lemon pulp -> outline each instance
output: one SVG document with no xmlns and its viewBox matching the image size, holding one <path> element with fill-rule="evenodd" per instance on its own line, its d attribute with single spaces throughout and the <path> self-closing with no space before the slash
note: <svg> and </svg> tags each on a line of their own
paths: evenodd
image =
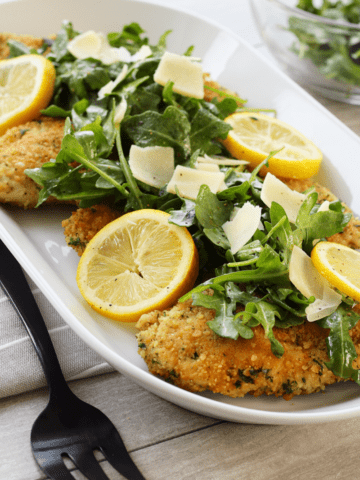
<svg viewBox="0 0 360 480">
<path fill-rule="evenodd" d="M 77 278 L 79 288 L 84 297 L 95 310 L 117 320 L 135 321 L 146 311 L 166 308 L 176 302 L 178 298 L 193 286 L 198 272 L 198 260 L 197 251 L 190 233 L 184 228 L 168 223 L 169 215 L 163 212 L 154 210 L 139 210 L 122 216 L 105 227 L 89 243 L 79 263 Z"/>
</svg>

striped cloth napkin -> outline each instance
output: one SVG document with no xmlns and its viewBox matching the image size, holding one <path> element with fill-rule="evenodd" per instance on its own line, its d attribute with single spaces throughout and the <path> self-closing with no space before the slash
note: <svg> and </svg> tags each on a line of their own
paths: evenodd
<svg viewBox="0 0 360 480">
<path fill-rule="evenodd" d="M 0 398 L 15 395 L 42 387 L 46 385 L 46 380 L 41 365 L 31 341 L 21 321 L 4 292 L 0 289 Z M 80 339 L 63 320 L 30 278 L 26 275 L 27 279 L 49 331 L 65 377 L 68 381 L 110 372 L 115 370 Z"/>
</svg>

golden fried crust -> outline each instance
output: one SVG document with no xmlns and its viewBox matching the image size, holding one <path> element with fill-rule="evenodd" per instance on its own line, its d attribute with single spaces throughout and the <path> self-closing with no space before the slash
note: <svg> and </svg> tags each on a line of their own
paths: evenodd
<svg viewBox="0 0 360 480">
<path fill-rule="evenodd" d="M 8 40 L 15 40 L 24 44 L 30 48 L 39 49 L 43 44 L 44 40 L 41 38 L 35 37 L 31 35 L 19 35 L 12 33 L 5 32 L 0 34 L 0 60 L 8 58 L 10 52 L 8 44 L 7 45 Z"/>
<path fill-rule="evenodd" d="M 179 303 L 169 310 L 164 312 L 156 311 L 143 315 L 135 325 L 140 331 L 137 335 L 139 348 L 138 352 L 145 361 L 151 373 L 162 377 L 174 384 L 189 391 L 198 392 L 209 390 L 215 393 L 219 393 L 232 397 L 243 397 L 247 392 L 257 397 L 262 394 L 280 396 L 288 400 L 295 395 L 308 394 L 324 390 L 325 386 L 342 380 L 325 367 L 325 363 L 328 359 L 325 340 L 328 332 L 314 323 L 306 322 L 302 325 L 285 329 L 274 328 L 275 337 L 284 345 L 285 352 L 280 359 L 272 354 L 269 341 L 264 334 L 264 329 L 260 326 L 254 328 L 254 337 L 248 341 L 242 338 L 235 340 L 218 337 L 206 324 L 214 318 L 214 311 L 201 307 L 194 307 L 190 301 Z M 359 343 L 360 335 L 360 327 L 356 326 L 351 332 L 354 343 Z M 360 363 L 356 361 L 353 368 L 357 368 Z"/>
<path fill-rule="evenodd" d="M 64 229 L 65 238 L 68 245 L 75 249 L 80 257 L 84 251 L 86 246 L 98 231 L 106 225 L 120 216 L 120 212 L 116 211 L 105 205 L 97 205 L 89 208 L 80 208 L 74 212 L 72 214 L 70 218 L 63 221 L 62 225 Z"/>
<path fill-rule="evenodd" d="M 0 137 L 0 202 L 12 204 L 25 208 L 30 208 L 35 206 L 38 200 L 38 196 L 40 187 L 24 173 L 24 170 L 30 168 L 36 168 L 56 157 L 61 147 L 61 142 L 63 137 L 64 125 L 64 120 L 62 119 L 40 116 L 39 119 L 28 122 L 20 126 L 9 129 L 4 135 Z M 48 201 L 55 201 L 55 198 Z"/>
<path fill-rule="evenodd" d="M 229 95 L 236 97 L 239 97 L 234 91 L 229 90 L 222 86 L 218 82 L 211 80 L 210 74 L 204 74 L 203 78 L 204 80 L 204 101 L 211 102 L 215 98 L 221 101 L 226 97 L 213 90 L 214 89 Z M 243 105 L 242 102 L 238 102 L 239 107 Z M 209 86 L 211 88 L 205 88 Z"/>
</svg>

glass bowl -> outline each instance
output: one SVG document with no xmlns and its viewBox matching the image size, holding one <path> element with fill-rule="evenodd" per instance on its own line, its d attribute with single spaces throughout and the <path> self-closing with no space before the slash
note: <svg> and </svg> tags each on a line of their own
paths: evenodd
<svg viewBox="0 0 360 480">
<path fill-rule="evenodd" d="M 267 46 L 284 71 L 297 82 L 303 86 L 328 98 L 360 106 L 360 24 L 331 19 L 296 8 L 298 0 L 250 0 L 252 10 L 258 28 Z"/>
</svg>

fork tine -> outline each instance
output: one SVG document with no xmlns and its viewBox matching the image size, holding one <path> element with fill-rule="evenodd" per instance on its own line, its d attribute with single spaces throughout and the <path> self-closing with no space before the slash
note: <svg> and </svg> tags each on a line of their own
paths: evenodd
<svg viewBox="0 0 360 480">
<path fill-rule="evenodd" d="M 106 439 L 103 439 L 99 448 L 113 468 L 118 471 L 129 480 L 145 480 L 145 479 L 131 458 L 125 447 L 125 446 L 117 430 L 114 428 L 111 433 Z"/>
<path fill-rule="evenodd" d="M 77 467 L 82 474 L 86 476 L 90 480 L 109 480 L 109 477 L 105 473 L 103 469 L 101 468 L 92 451 L 89 451 L 85 453 L 81 452 L 80 453 L 69 451 L 68 454 L 71 459 Z"/>
<path fill-rule="evenodd" d="M 39 465 L 44 472 L 50 479 L 57 480 L 61 477 L 61 480 L 74 480 L 73 476 L 70 472 L 65 465 L 59 451 L 58 453 L 50 450 L 46 451 L 37 451 L 33 453 Z"/>
</svg>

